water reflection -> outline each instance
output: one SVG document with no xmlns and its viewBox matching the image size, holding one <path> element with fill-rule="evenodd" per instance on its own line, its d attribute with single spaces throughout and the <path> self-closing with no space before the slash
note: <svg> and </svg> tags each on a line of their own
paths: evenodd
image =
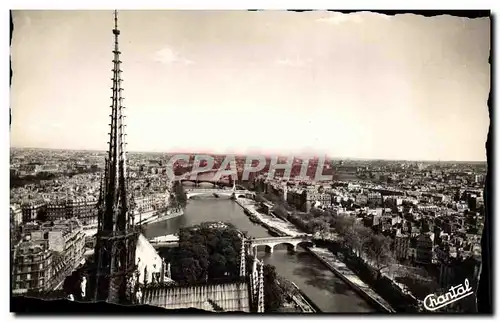
<svg viewBox="0 0 500 322">
<path fill-rule="evenodd" d="M 256 237 L 266 237 L 270 236 L 267 230 L 258 224 L 251 222 L 245 214 L 240 206 L 228 199 L 218 198 L 219 199 L 211 198 L 201 199 L 190 200 L 183 216 L 178 217 L 162 222 L 152 224 L 147 226 L 146 233 L 146 237 L 150 238 L 164 235 L 177 233 L 180 228 L 194 225 L 209 221 L 222 221 L 231 223 L 243 231 L 248 232 L 249 236 Z"/>
<path fill-rule="evenodd" d="M 296 252 L 292 253 L 284 249 L 274 250 L 273 254 L 268 254 L 264 252 L 259 252 L 258 257 L 264 259 L 265 263 L 270 264 L 275 266 L 278 274 L 290 279 L 324 312 L 371 312 L 375 311 L 346 284 L 314 257 L 299 246 Z"/>
</svg>

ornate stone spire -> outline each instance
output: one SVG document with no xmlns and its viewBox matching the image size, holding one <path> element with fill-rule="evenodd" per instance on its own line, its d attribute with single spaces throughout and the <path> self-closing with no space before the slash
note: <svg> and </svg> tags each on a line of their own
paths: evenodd
<svg viewBox="0 0 500 322">
<path fill-rule="evenodd" d="M 256 303 L 258 292 L 258 281 L 259 275 L 258 266 L 259 260 L 255 257 L 254 257 L 252 265 L 251 279 L 250 282 L 252 298 L 252 302 Z"/>
<path fill-rule="evenodd" d="M 260 313 L 264 313 L 264 280 L 263 271 L 264 263 L 260 261 L 259 274 L 258 289 L 257 308 L 257 312 Z"/>
<path fill-rule="evenodd" d="M 93 279 L 90 283 L 92 291 L 91 293 L 95 301 L 106 301 L 118 303 L 127 303 L 129 299 L 128 281 L 132 276 L 135 270 L 135 254 L 138 232 L 133 225 L 133 214 L 129 214 L 127 187 L 127 163 L 125 147 L 125 137 L 124 110 L 122 92 L 121 65 L 118 39 L 120 34 L 117 14 L 115 10 L 114 15 L 114 27 L 112 31 L 114 36 L 112 91 L 111 101 L 110 127 L 108 147 L 108 155 L 106 160 L 105 173 L 101 191 L 101 200 L 98 218 L 98 230 L 97 234 L 94 265 L 92 273 Z"/>
<path fill-rule="evenodd" d="M 245 241 L 246 243 L 244 236 L 243 236 L 241 241 L 242 245 L 241 244 L 240 259 L 240 277 L 245 277 L 246 275 L 246 263 L 245 259 L 246 255 L 245 248 Z"/>
</svg>

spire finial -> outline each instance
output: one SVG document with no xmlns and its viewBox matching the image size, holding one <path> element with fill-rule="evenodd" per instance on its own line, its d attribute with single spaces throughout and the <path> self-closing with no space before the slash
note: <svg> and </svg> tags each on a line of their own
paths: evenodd
<svg viewBox="0 0 500 322">
<path fill-rule="evenodd" d="M 120 31 L 118 29 L 118 17 L 117 10 L 114 10 L 114 20 L 115 26 L 114 24 L 113 34 L 118 35 L 120 34 Z"/>
<path fill-rule="evenodd" d="M 118 17 L 116 9 L 114 15 L 114 29 L 112 29 L 114 41 L 112 78 L 113 82 L 110 108 L 111 108 L 110 118 L 109 147 L 104 174 L 102 194 L 102 201 L 99 213 L 98 231 L 95 249 L 95 273 L 92 280 L 92 292 L 96 301 L 105 300 L 116 303 L 128 297 L 126 288 L 120 286 L 128 284 L 131 278 L 124 273 L 135 269 L 133 264 L 127 258 L 135 258 L 135 246 L 120 247 L 123 245 L 131 245 L 136 242 L 138 234 L 133 221 L 133 214 L 129 205 L 129 195 L 127 191 L 128 178 L 126 169 L 127 165 L 126 159 L 125 142 L 124 106 L 122 106 L 122 86 L 120 53 L 118 43 L 120 32 L 118 28 Z M 117 236 L 111 242 L 108 236 Z M 144 269 L 144 275 L 147 275 L 147 269 Z M 129 255 L 122 257 L 123 252 Z"/>
</svg>

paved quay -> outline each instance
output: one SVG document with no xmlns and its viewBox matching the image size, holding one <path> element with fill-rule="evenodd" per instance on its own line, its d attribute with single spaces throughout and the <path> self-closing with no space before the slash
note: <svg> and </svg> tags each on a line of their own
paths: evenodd
<svg viewBox="0 0 500 322">
<path fill-rule="evenodd" d="M 311 253 L 315 255 L 326 265 L 332 269 L 332 271 L 338 275 L 352 287 L 357 290 L 364 295 L 375 304 L 376 304 L 387 312 L 393 313 L 396 311 L 385 300 L 366 284 L 353 272 L 341 261 L 331 252 L 327 248 L 314 247 L 310 247 L 309 249 Z"/>
<path fill-rule="evenodd" d="M 327 248 L 311 247 L 308 250 L 354 289 L 360 293 L 367 300 L 378 306 L 387 312 L 395 313 L 395 310 L 379 295 L 365 283 L 340 260 L 331 252 Z M 247 199 L 237 199 L 236 202 L 243 208 L 249 211 L 264 224 L 274 228 L 289 236 L 295 236 L 304 234 L 299 229 L 292 224 L 279 218 L 274 217 L 270 215 L 263 214 L 257 211 L 259 205 L 255 201 Z"/>
<path fill-rule="evenodd" d="M 263 214 L 258 211 L 258 203 L 252 200 L 248 199 L 244 199 L 240 198 L 235 200 L 237 204 L 239 204 L 242 208 L 246 209 L 252 213 L 256 218 L 264 224 L 274 228 L 280 231 L 288 236 L 294 236 L 303 235 L 303 233 L 292 224 L 279 218 L 269 215 Z"/>
</svg>

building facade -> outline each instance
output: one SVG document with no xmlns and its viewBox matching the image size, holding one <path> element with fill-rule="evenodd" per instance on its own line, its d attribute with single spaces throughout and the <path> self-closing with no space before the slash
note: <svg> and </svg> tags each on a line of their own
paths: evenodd
<svg viewBox="0 0 500 322">
<path fill-rule="evenodd" d="M 38 220 L 39 218 L 43 216 L 46 210 L 46 206 L 45 202 L 41 201 L 32 201 L 30 202 L 25 203 L 21 206 L 22 210 L 23 223 L 25 223 Z"/>
<path fill-rule="evenodd" d="M 12 289 L 14 294 L 22 294 L 31 291 L 39 292 L 49 290 L 53 275 L 52 258 L 53 252 L 49 251 L 45 244 L 41 244 L 27 240 L 20 243 L 16 248 L 14 252 L 12 278 Z"/>
<path fill-rule="evenodd" d="M 433 249 L 434 243 L 431 234 L 425 233 L 426 234 L 421 234 L 417 237 L 416 242 L 416 255 L 415 262 L 421 264 L 431 264 L 433 257 Z"/>
<path fill-rule="evenodd" d="M 395 237 L 394 242 L 394 255 L 396 259 L 401 260 L 405 260 L 409 258 L 410 236 L 403 234 L 402 234 L 398 232 Z"/>
<path fill-rule="evenodd" d="M 18 240 L 20 236 L 20 231 L 22 224 L 23 220 L 23 216 L 21 207 L 16 204 L 14 204 L 10 206 L 10 231 L 11 245 L 11 249 L 14 247 Z"/>
<path fill-rule="evenodd" d="M 82 262 L 84 258 L 85 234 L 83 231 L 82 226 L 77 219 L 69 219 L 52 222 L 47 222 L 43 224 L 32 224 L 27 226 L 24 232 L 24 240 L 15 246 L 13 260 L 13 290 L 17 293 L 25 293 L 29 291 L 36 292 L 50 290 L 58 286 L 64 281 L 65 277 L 71 274 Z"/>
<path fill-rule="evenodd" d="M 72 197 L 65 199 L 57 199 L 48 202 L 46 206 L 46 220 L 51 221 L 73 218 L 77 218 L 84 225 L 91 225 L 97 223 L 97 198 L 90 196 L 80 197 Z"/>
<path fill-rule="evenodd" d="M 47 212 L 47 220 L 52 221 L 61 219 L 66 218 L 66 200 L 61 200 L 57 200 L 51 201 L 47 203 L 46 214 Z"/>
<path fill-rule="evenodd" d="M 77 218 L 85 225 L 89 225 L 97 223 L 97 198 L 90 196 L 85 197 L 75 197 L 68 200 L 66 204 L 66 218 Z"/>
<path fill-rule="evenodd" d="M 135 209 L 137 212 L 142 213 L 165 209 L 169 203 L 170 199 L 170 195 L 167 191 L 167 193 L 155 193 L 146 195 L 136 196 L 134 197 Z"/>
</svg>

